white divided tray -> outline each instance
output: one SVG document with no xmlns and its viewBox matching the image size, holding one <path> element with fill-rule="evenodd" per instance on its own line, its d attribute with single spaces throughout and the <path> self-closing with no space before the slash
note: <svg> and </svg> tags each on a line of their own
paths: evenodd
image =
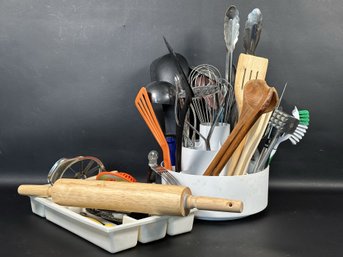
<svg viewBox="0 0 343 257">
<path fill-rule="evenodd" d="M 192 231 L 193 226 L 194 216 L 193 209 L 187 217 L 169 216 L 151 216 L 138 220 L 124 214 L 123 224 L 108 227 L 97 223 L 83 216 L 69 208 L 55 204 L 50 200 L 46 198 L 34 197 L 30 197 L 32 212 L 74 233 L 111 253 L 114 253 L 137 246 L 137 242 L 146 243 L 164 238 L 167 234 L 172 236 Z"/>
</svg>

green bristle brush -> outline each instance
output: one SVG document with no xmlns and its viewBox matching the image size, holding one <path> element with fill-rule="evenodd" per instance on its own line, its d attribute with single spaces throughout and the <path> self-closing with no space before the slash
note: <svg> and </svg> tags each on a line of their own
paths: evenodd
<svg viewBox="0 0 343 257">
<path fill-rule="evenodd" d="M 310 119 L 309 115 L 309 111 L 307 110 L 301 110 L 297 111 L 299 112 L 299 122 L 300 124 L 308 126 L 309 124 Z"/>
</svg>

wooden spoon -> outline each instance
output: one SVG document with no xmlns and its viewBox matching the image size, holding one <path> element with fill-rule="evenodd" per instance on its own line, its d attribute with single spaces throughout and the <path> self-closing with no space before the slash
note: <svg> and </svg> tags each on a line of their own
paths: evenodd
<svg viewBox="0 0 343 257">
<path fill-rule="evenodd" d="M 265 80 L 268 66 L 268 59 L 251 55 L 245 54 L 240 54 L 237 66 L 234 89 L 236 103 L 239 115 L 241 115 L 243 104 L 243 96 L 244 88 L 247 82 L 253 79 L 260 79 Z M 234 175 L 238 168 L 238 164 L 242 158 L 246 143 L 251 141 L 247 141 L 250 134 L 257 138 L 257 140 L 261 140 L 262 134 L 264 132 L 259 132 L 264 129 L 261 126 L 261 120 L 268 119 L 269 121 L 269 116 L 265 113 L 260 119 L 251 129 L 248 134 L 241 142 L 230 159 L 230 163 L 227 171 L 227 175 Z"/>
<path fill-rule="evenodd" d="M 271 112 L 275 107 L 278 101 L 278 97 L 277 92 L 274 87 L 269 87 L 264 80 L 250 80 L 245 86 L 244 90 L 243 105 L 242 112 L 238 121 L 235 127 L 210 164 L 206 170 L 204 174 L 208 176 L 213 175 L 219 175 L 219 174 L 230 158 L 237 147 L 253 125 L 263 113 Z"/>
</svg>

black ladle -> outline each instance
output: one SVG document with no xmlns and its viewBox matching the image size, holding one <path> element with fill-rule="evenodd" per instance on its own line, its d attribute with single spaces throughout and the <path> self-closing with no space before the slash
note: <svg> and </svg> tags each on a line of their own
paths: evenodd
<svg viewBox="0 0 343 257">
<path fill-rule="evenodd" d="M 161 126 L 169 146 L 170 157 L 172 165 L 175 166 L 175 146 L 176 126 L 174 110 L 175 102 L 175 97 L 176 91 L 174 86 L 168 82 L 164 81 L 154 81 L 145 86 L 147 90 L 150 99 L 153 104 L 161 105 L 163 113 L 163 120 L 164 126 Z"/>
<path fill-rule="evenodd" d="M 176 159 L 175 168 L 176 172 L 180 172 L 181 170 L 181 160 L 182 142 L 182 138 L 184 126 L 186 115 L 187 113 L 192 100 L 193 94 L 193 92 L 188 82 L 187 76 L 185 74 L 180 63 L 177 58 L 176 54 L 167 41 L 165 37 L 163 37 L 165 44 L 168 49 L 169 53 L 172 55 L 178 72 L 180 76 L 179 77 L 181 86 L 185 93 L 184 103 L 182 105 L 178 104 L 178 123 L 176 126 Z"/>
<path fill-rule="evenodd" d="M 175 91 L 176 91 L 174 86 L 168 82 L 164 81 L 154 81 L 145 86 L 148 92 L 151 102 L 155 104 L 162 105 L 164 120 L 165 129 L 164 134 L 167 136 L 175 136 L 176 132 L 176 125 L 174 112 L 175 98 Z"/>
<path fill-rule="evenodd" d="M 151 81 L 165 81 L 175 86 L 174 77 L 179 74 L 178 68 L 177 68 L 173 57 L 172 54 L 167 54 L 160 57 L 153 61 L 150 65 L 150 73 Z M 187 61 L 185 57 L 180 54 L 176 53 L 177 59 L 179 62 L 181 66 L 184 73 L 188 76 L 189 72 L 190 72 L 190 68 Z"/>
</svg>

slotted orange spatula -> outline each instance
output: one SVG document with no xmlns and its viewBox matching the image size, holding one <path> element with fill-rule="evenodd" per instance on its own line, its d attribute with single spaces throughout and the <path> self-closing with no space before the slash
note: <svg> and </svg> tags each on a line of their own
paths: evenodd
<svg viewBox="0 0 343 257">
<path fill-rule="evenodd" d="M 158 143 L 160 145 L 163 155 L 164 165 L 166 169 L 170 170 L 172 169 L 168 144 L 165 138 L 162 130 L 159 124 L 155 114 L 150 100 L 147 91 L 145 87 L 142 87 L 138 93 L 135 100 L 135 105 L 147 125 Z"/>
</svg>

